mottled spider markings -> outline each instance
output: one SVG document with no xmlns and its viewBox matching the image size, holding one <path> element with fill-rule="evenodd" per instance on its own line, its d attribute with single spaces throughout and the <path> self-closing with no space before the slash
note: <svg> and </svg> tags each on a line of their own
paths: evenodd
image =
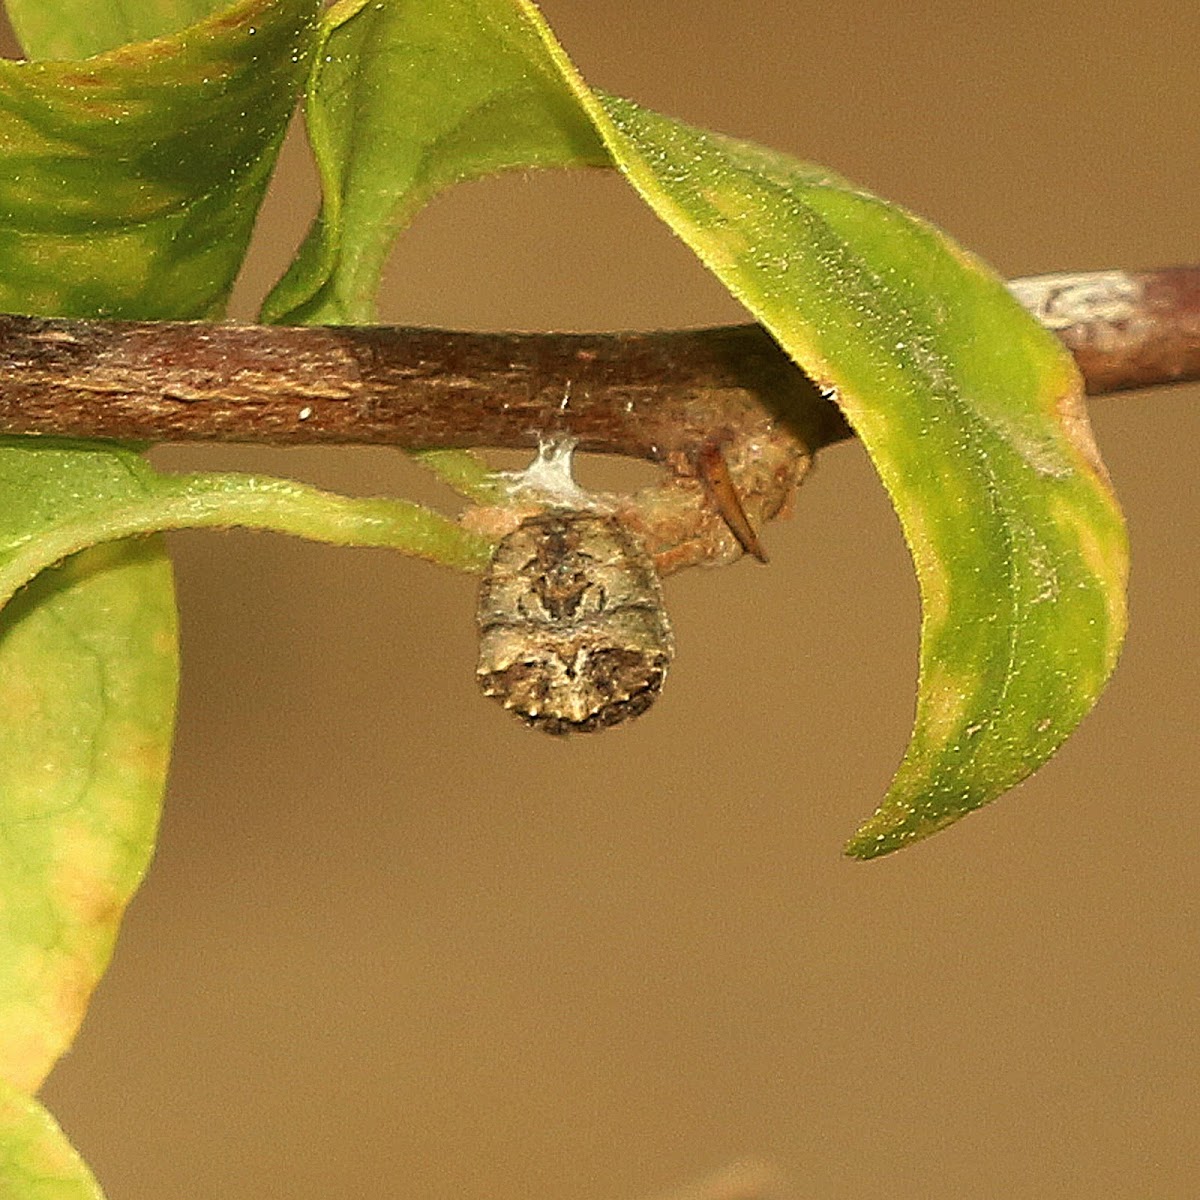
<svg viewBox="0 0 1200 1200">
<path fill-rule="evenodd" d="M 500 542 L 482 585 L 479 604 L 480 653 L 477 673 L 482 689 L 533 726 L 550 733 L 587 732 L 613 725 L 645 712 L 661 691 L 673 650 L 658 574 L 647 552 L 615 517 L 592 511 L 552 509 L 529 518 Z"/>
</svg>

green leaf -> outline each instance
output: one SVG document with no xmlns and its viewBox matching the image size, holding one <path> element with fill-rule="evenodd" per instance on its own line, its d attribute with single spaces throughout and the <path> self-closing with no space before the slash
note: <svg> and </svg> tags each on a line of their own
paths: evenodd
<svg viewBox="0 0 1200 1200">
<path fill-rule="evenodd" d="M 3 1197 L 24 1200 L 103 1200 L 103 1196 L 94 1178 L 65 1138 L 55 1121 L 37 1101 L 0 1082 L 0 1177 Z"/>
<path fill-rule="evenodd" d="M 22 1090 L 33 1091 L 74 1036 L 92 989 L 107 966 L 120 917 L 151 857 L 170 744 L 176 682 L 175 615 L 169 566 L 154 542 L 97 547 L 40 576 L 0 613 L 0 711 L 12 716 L 0 726 L 0 1074 Z"/>
<path fill-rule="evenodd" d="M 207 317 L 219 314 L 243 256 L 266 182 L 306 70 L 315 34 L 319 0 L 257 0 L 168 38 L 119 50 L 82 63 L 0 61 L 0 310 L 35 314 L 142 318 Z"/>
<path fill-rule="evenodd" d="M 46 567 L 83 548 L 103 542 L 165 530 L 242 526 L 290 534 L 339 545 L 388 547 L 463 570 L 480 570 L 487 563 L 492 546 L 486 538 L 467 532 L 451 520 L 411 502 L 384 498 L 347 498 L 285 480 L 233 473 L 159 474 L 135 451 L 112 444 L 67 442 L 55 439 L 0 438 L 0 605 Z"/>
<path fill-rule="evenodd" d="M 1046 760 L 1094 703 L 1115 664 L 1125 625 L 1126 540 L 1122 518 L 1089 431 L 1078 372 L 1066 351 L 1014 301 L 994 273 L 932 226 L 815 165 L 660 116 L 585 86 L 532 4 L 514 0 L 444 0 L 433 16 L 404 2 L 340 5 L 325 67 L 315 74 L 308 105 L 327 194 L 320 219 L 297 265 L 267 306 L 271 313 L 339 320 L 362 317 L 392 235 L 439 186 L 487 171 L 523 165 L 595 165 L 597 134 L 611 163 L 845 411 L 866 447 L 893 501 L 914 558 L 924 603 L 916 723 L 908 751 L 881 809 L 847 847 L 851 854 L 869 858 L 931 833 L 994 798 Z M 480 152 L 483 130 L 504 152 Z M 439 87 L 444 108 L 429 107 L 426 96 Z"/>
<path fill-rule="evenodd" d="M 66 556 L 99 540 L 142 530 L 119 516 L 148 470 L 130 449 L 8 438 L 0 446 L 0 521 L 5 599 L 25 584 L 0 617 L 0 830 L 0 1076 L 22 1090 L 34 1089 L 69 1043 L 111 952 L 118 920 L 149 862 L 166 772 L 177 674 L 174 604 L 170 567 L 157 541 L 115 542 Z M 273 157 L 300 85 L 315 31 L 317 0 L 259 1 L 174 37 L 76 63 L 0 63 L 0 308 L 57 315 L 196 316 L 218 311 L 235 277 Z"/>
<path fill-rule="evenodd" d="M 530 24 L 510 6 L 485 3 L 418 5 L 345 0 L 329 9 L 308 90 L 306 120 L 323 190 L 322 212 L 292 265 L 263 305 L 260 317 L 267 322 L 305 324 L 363 323 L 373 321 L 380 274 L 395 236 L 433 195 L 450 184 L 511 168 L 609 164 L 607 155 Z M 494 487 L 483 465 L 467 451 L 443 451 L 420 459 L 448 484 L 480 499 Z"/>
<path fill-rule="evenodd" d="M 230 0 L 7 0 L 6 7 L 10 21 L 28 57 L 34 59 L 82 59 L 125 45 L 175 33 L 198 21 L 231 6 Z"/>
<path fill-rule="evenodd" d="M 511 4 L 456 2 L 423 5 L 354 1 L 335 5 L 326 16 L 324 43 L 310 82 L 306 117 L 323 187 L 322 213 L 294 263 L 263 308 L 264 321 L 329 325 L 372 321 L 379 276 L 394 237 L 430 197 L 452 183 L 511 168 L 608 164 L 608 157 L 532 25 Z"/>
<path fill-rule="evenodd" d="M 1092 707 L 1115 665 L 1125 628 L 1126 540 L 1123 519 L 1089 430 L 1080 376 L 1066 349 L 1023 310 L 989 269 L 926 222 L 803 164 L 648 113 L 608 96 L 584 99 L 624 171 L 645 198 L 822 388 L 831 391 L 866 447 L 899 515 L 917 570 L 924 612 L 916 720 L 908 751 L 882 806 L 847 846 L 854 857 L 874 857 L 929 834 L 996 797 L 1044 763 Z"/>
<path fill-rule="evenodd" d="M 160 475 L 130 448 L 42 439 L 4 438 L 0 440 L 0 604 L 8 603 L 0 613 L 0 711 L 17 717 L 0 726 L 0 1077 L 32 1091 L 72 1039 L 92 990 L 107 965 L 121 914 L 150 862 L 169 750 L 177 670 L 171 571 L 155 540 L 120 541 L 156 530 L 247 525 L 345 545 L 389 547 L 472 571 L 483 568 L 491 554 L 490 542 L 419 506 L 400 500 L 344 498 L 286 481 L 234 474 Z"/>
<path fill-rule="evenodd" d="M 159 475 L 134 451 L 115 446 L 0 438 L 0 604 L 17 594 L 0 613 L 0 711 L 21 716 L 0 726 L 0 1074 L 26 1090 L 33 1090 L 72 1039 L 92 989 L 107 965 L 120 916 L 149 863 L 169 751 L 176 676 L 174 610 L 169 567 L 154 541 L 109 541 L 163 529 L 244 526 L 274 530 L 345 545 L 390 547 L 467 569 L 481 569 L 490 556 L 491 543 L 416 505 L 396 500 L 343 498 L 285 481 L 233 474 Z M 89 545 L 56 570 L 45 567 Z"/>
</svg>

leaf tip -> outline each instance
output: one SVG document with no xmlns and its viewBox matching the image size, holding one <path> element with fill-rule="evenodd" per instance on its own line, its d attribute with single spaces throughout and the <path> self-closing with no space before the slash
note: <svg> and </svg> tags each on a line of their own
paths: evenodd
<svg viewBox="0 0 1200 1200">
<path fill-rule="evenodd" d="M 884 856 L 930 836 L 960 819 L 980 804 L 972 804 L 934 812 L 912 803 L 897 804 L 893 799 L 884 802 L 872 817 L 867 820 L 845 844 L 843 851 L 846 856 L 863 861 Z"/>
<path fill-rule="evenodd" d="M 859 828 L 856 832 L 844 845 L 843 852 L 847 857 L 860 861 L 867 861 L 883 856 L 901 848 L 916 836 L 912 833 L 904 834 L 884 831 L 876 832 L 876 821 L 872 819 Z"/>
</svg>

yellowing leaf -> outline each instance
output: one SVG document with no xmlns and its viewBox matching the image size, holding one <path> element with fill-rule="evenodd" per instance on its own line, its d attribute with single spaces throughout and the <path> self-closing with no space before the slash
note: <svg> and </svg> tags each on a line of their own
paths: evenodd
<svg viewBox="0 0 1200 1200">
<path fill-rule="evenodd" d="M 67 1141 L 55 1121 L 37 1101 L 0 1081 L 0 1194 L 7 1200 L 103 1200 L 102 1194 L 94 1178 Z"/>
<path fill-rule="evenodd" d="M 882 807 L 847 847 L 857 857 L 885 853 L 946 825 L 997 796 L 1046 760 L 1094 703 L 1115 664 L 1125 625 L 1126 540 L 1122 518 L 1089 431 L 1078 374 L 1067 352 L 1016 303 L 990 269 L 926 222 L 846 182 L 833 172 L 764 148 L 703 131 L 586 86 L 532 4 L 518 0 L 444 0 L 435 14 L 395 0 L 340 5 L 329 24 L 325 69 L 315 74 L 308 105 L 326 189 L 325 207 L 302 256 L 269 304 L 269 312 L 337 320 L 364 314 L 392 235 L 437 188 L 488 169 L 596 163 L 598 138 L 609 161 L 843 409 L 863 441 L 897 510 L 916 565 L 924 608 L 916 721 L 909 749 Z"/>
<path fill-rule="evenodd" d="M 169 567 L 154 542 L 98 546 L 41 575 L 0 613 L 0 776 L 0 1076 L 22 1089 L 33 1092 L 74 1036 L 92 990 L 108 963 L 120 916 L 150 863 L 170 745 L 176 684 L 175 619 Z"/>
</svg>

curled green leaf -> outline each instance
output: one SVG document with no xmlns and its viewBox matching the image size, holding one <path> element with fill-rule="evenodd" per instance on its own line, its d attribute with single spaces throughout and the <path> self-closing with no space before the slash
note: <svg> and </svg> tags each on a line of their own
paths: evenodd
<svg viewBox="0 0 1200 1200">
<path fill-rule="evenodd" d="M 607 154 L 533 27 L 510 3 L 464 0 L 434 5 L 344 0 L 329 10 L 308 92 L 306 118 L 323 188 L 322 212 L 292 266 L 263 307 L 263 320 L 301 324 L 337 324 L 372 321 L 379 277 L 396 234 L 435 193 L 452 184 L 505 169 L 608 164 Z"/>
<path fill-rule="evenodd" d="M 163 474 L 155 471 L 140 454 L 115 444 L 77 443 L 48 439 L 0 438 L 0 605 L 43 569 L 90 545 L 167 530 L 243 527 L 275 531 L 339 545 L 388 547 L 465 571 L 481 570 L 491 553 L 490 541 L 419 505 L 398 499 L 344 497 L 291 481 L 236 473 Z M 36 509 L 27 501 L 37 496 Z"/>
<path fill-rule="evenodd" d="M 586 101 L 632 183 L 820 386 L 830 392 L 856 429 L 892 498 L 917 569 L 924 611 L 916 722 L 906 756 L 880 809 L 846 847 L 856 857 L 874 857 L 934 832 L 999 795 L 1045 762 L 1091 708 L 1115 666 L 1125 628 L 1126 538 L 1122 516 L 1089 430 L 1079 373 L 1065 348 L 1024 311 L 987 267 L 926 222 L 811 167 L 651 114 L 625 101 L 603 95 Z"/>
<path fill-rule="evenodd" d="M 893 501 L 916 565 L 924 607 L 916 721 L 908 751 L 881 809 L 847 847 L 856 857 L 874 857 L 928 834 L 992 799 L 1045 761 L 1094 703 L 1115 664 L 1125 625 L 1126 540 L 1122 518 L 1089 431 L 1078 374 L 1063 347 L 1018 306 L 991 270 L 926 222 L 855 187 L 825 168 L 667 118 L 586 86 L 532 3 L 521 0 L 444 0 L 434 17 L 398 0 L 343 5 L 327 46 L 331 65 L 315 75 L 308 102 L 327 191 L 324 210 L 301 259 L 271 301 L 270 311 L 345 319 L 363 309 L 394 231 L 440 186 L 481 172 L 521 165 L 592 165 L 605 158 L 766 327 L 801 367 L 836 399 L 862 439 Z M 388 127 L 386 154 L 373 135 L 401 106 L 404 116 Z M 505 151 L 479 151 L 485 132 Z M 487 123 L 498 112 L 511 138 Z"/>
</svg>

